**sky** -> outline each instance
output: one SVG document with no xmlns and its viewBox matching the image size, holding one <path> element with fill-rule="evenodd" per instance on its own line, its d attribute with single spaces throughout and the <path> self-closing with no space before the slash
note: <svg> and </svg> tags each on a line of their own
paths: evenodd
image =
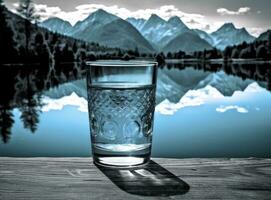
<svg viewBox="0 0 271 200">
<path fill-rule="evenodd" d="M 271 0 L 143 0 L 101 0 L 97 1 L 89 0 L 33 0 L 37 12 L 41 17 L 42 21 L 50 17 L 58 17 L 70 22 L 73 26 L 78 21 L 84 19 L 91 13 L 101 8 L 124 19 L 131 17 L 148 19 L 153 12 L 166 20 L 173 16 L 179 16 L 189 28 L 197 28 L 209 32 L 213 32 L 226 22 L 232 22 L 238 28 L 245 27 L 252 35 L 257 36 L 261 33 L 271 28 L 271 11 Z M 18 4 L 18 0 L 6 0 L 5 3 L 9 9 L 14 10 Z"/>
</svg>

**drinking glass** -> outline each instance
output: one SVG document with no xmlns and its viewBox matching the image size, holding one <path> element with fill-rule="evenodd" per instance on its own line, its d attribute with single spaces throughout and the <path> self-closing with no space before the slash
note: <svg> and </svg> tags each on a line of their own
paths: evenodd
<svg viewBox="0 0 271 200">
<path fill-rule="evenodd" d="M 94 163 L 105 166 L 118 167 L 130 167 L 145 164 L 150 160 L 152 141 L 153 124 L 155 105 L 155 98 L 157 74 L 157 63 L 145 61 L 121 61 L 116 60 L 112 61 L 96 61 L 87 63 L 87 79 L 88 101 L 89 116 L 91 137 L 92 154 Z"/>
</svg>

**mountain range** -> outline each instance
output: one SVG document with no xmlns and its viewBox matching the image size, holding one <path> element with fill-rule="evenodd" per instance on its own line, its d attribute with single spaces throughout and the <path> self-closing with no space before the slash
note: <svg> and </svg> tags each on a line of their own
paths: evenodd
<svg viewBox="0 0 271 200">
<path fill-rule="evenodd" d="M 137 48 L 141 52 L 148 52 L 146 53 L 155 52 L 151 44 L 143 37 L 137 29 L 128 22 L 120 18 L 101 9 L 91 14 L 85 19 L 76 23 L 75 25 L 69 28 L 63 30 L 56 27 L 61 27 L 62 24 L 67 24 L 63 20 L 54 18 L 53 19 L 49 19 L 41 23 L 41 27 L 42 26 L 55 31 L 62 34 L 65 34 L 74 38 L 84 40 L 88 42 L 96 42 L 102 45 L 110 47 L 118 47 L 118 48 L 135 50 Z M 54 23 L 51 22 L 54 21 Z"/>
<path fill-rule="evenodd" d="M 245 42 L 249 43 L 255 40 L 255 37 L 249 34 L 245 28 L 238 29 L 231 23 L 226 23 L 223 25 L 216 31 L 210 34 L 202 30 L 196 29 L 190 29 L 179 17 L 175 16 L 172 17 L 166 21 L 157 15 L 153 13 L 148 20 L 143 19 L 127 18 L 125 21 L 117 16 L 100 9 L 90 14 L 86 19 L 85 19 L 76 23 L 73 27 L 67 22 L 58 18 L 50 18 L 42 22 L 41 26 L 60 33 L 90 42 L 96 42 L 107 46 L 133 50 L 137 49 L 141 52 L 158 52 L 163 51 L 164 53 L 182 51 L 189 52 L 198 51 L 215 47 L 223 51 L 227 46 L 236 45 Z"/>
<path fill-rule="evenodd" d="M 254 41 L 254 39 L 256 38 L 249 34 L 245 28 L 238 29 L 231 23 L 226 23 L 216 31 L 212 33 L 211 34 L 212 37 L 214 41 L 213 45 L 219 49 L 224 49 L 228 46 L 239 44 L 243 42 L 244 41 L 249 43 Z"/>
</svg>

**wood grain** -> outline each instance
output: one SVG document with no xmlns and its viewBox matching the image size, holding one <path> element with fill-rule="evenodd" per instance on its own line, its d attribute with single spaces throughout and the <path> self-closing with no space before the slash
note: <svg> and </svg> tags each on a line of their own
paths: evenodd
<svg viewBox="0 0 271 200">
<path fill-rule="evenodd" d="M 0 200 L 33 199 L 107 199 L 113 200 L 116 199 L 245 199 L 271 199 L 271 159 L 258 159 L 254 158 L 246 159 L 155 159 L 148 165 L 142 168 L 128 169 L 111 169 L 95 166 L 92 162 L 92 158 L 0 158 Z"/>
</svg>

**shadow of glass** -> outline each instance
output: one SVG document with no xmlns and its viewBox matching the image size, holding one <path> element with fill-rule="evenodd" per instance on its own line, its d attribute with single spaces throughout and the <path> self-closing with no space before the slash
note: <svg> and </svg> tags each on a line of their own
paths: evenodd
<svg viewBox="0 0 271 200">
<path fill-rule="evenodd" d="M 151 161 L 147 165 L 140 167 L 126 169 L 112 168 L 105 167 L 96 165 L 100 170 L 103 173 L 117 186 L 124 191 L 128 193 L 136 195 L 149 196 L 164 196 L 181 195 L 187 193 L 189 190 L 189 185 L 185 182 L 155 162 Z"/>
</svg>

